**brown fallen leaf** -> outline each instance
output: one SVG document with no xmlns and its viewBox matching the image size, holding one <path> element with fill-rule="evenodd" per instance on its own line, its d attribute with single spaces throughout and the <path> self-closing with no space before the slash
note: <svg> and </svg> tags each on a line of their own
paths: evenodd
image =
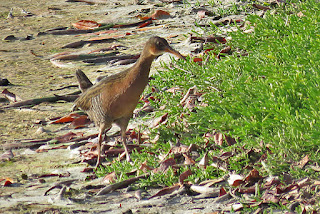
<svg viewBox="0 0 320 214">
<path fill-rule="evenodd" d="M 61 143 L 65 143 L 68 142 L 73 139 L 79 136 L 83 136 L 83 133 L 77 132 L 79 133 L 68 132 L 67 134 L 60 136 L 59 136 L 55 138 L 53 138 L 57 140 Z"/>
<path fill-rule="evenodd" d="M 141 171 L 146 172 L 152 170 L 153 170 L 153 168 L 147 165 L 147 161 L 143 162 L 139 168 L 139 170 L 143 170 Z"/>
<path fill-rule="evenodd" d="M 52 121 L 48 124 L 55 124 L 66 123 L 71 122 L 77 118 L 81 116 L 82 115 L 80 115 L 77 113 L 72 113 L 68 115 Z"/>
<path fill-rule="evenodd" d="M 6 180 L 3 185 L 4 187 L 8 187 L 12 185 L 13 184 L 11 179 L 6 179 Z"/>
<path fill-rule="evenodd" d="M 122 28 L 133 27 L 138 26 L 142 24 L 151 20 L 152 20 L 151 16 L 150 19 L 148 16 L 148 18 L 139 22 L 127 24 L 118 24 L 113 26 L 113 28 Z"/>
<path fill-rule="evenodd" d="M 194 165 L 195 163 L 195 161 L 190 157 L 186 154 L 184 153 L 183 155 L 185 159 L 184 164 L 187 165 Z"/>
<path fill-rule="evenodd" d="M 236 191 L 242 194 L 254 194 L 256 191 L 256 186 L 254 185 L 252 186 L 251 186 L 247 188 L 246 187 L 242 188 L 237 188 Z"/>
<path fill-rule="evenodd" d="M 153 23 L 151 19 L 150 21 L 148 21 L 139 25 L 137 28 L 143 28 Z"/>
<path fill-rule="evenodd" d="M 80 117 L 76 118 L 71 122 L 70 126 L 74 128 L 75 129 L 81 128 L 86 126 L 86 125 L 91 123 L 91 121 L 88 117 L 87 115 L 81 115 Z"/>
<path fill-rule="evenodd" d="M 150 176 L 150 174 L 146 174 L 131 178 L 128 179 L 117 183 L 111 184 L 100 190 L 97 194 L 98 196 L 107 194 L 115 190 L 122 188 L 124 188 L 137 181 L 141 179 L 142 179 L 146 178 Z"/>
<path fill-rule="evenodd" d="M 219 157 L 220 159 L 225 161 L 226 160 L 234 155 L 233 152 L 226 152 L 222 153 Z"/>
<path fill-rule="evenodd" d="M 22 101 L 22 99 L 13 93 L 9 91 L 6 89 L 5 88 L 2 92 L 2 93 L 6 99 L 10 102 L 17 102 Z"/>
<path fill-rule="evenodd" d="M 266 190 L 263 194 L 261 198 L 261 200 L 265 203 L 275 203 L 275 204 L 279 203 L 279 197 L 274 191 L 270 190 Z"/>
<path fill-rule="evenodd" d="M 149 199 L 153 199 L 151 198 L 162 196 L 167 194 L 171 194 L 172 193 L 180 188 L 180 184 L 175 184 L 174 186 L 163 188 L 163 189 L 159 191 L 155 194 L 148 198 Z"/>
<path fill-rule="evenodd" d="M 171 154 L 180 154 L 187 153 L 189 151 L 189 147 L 187 145 L 181 144 L 179 141 L 178 145 L 172 147 L 170 151 Z"/>
<path fill-rule="evenodd" d="M 227 54 L 231 52 L 231 48 L 232 47 L 228 46 L 226 47 L 220 51 L 218 55 L 217 56 L 218 60 L 219 59 L 223 56 L 225 55 L 223 54 Z"/>
<path fill-rule="evenodd" d="M 182 173 L 179 177 L 179 181 L 180 185 L 183 185 L 185 179 L 191 175 L 192 175 L 192 172 L 189 168 L 188 170 Z"/>
<path fill-rule="evenodd" d="M 235 173 L 231 174 L 230 175 L 230 176 L 228 180 L 229 185 L 232 186 L 236 187 L 244 183 L 243 178 L 244 177 L 238 174 L 233 174 Z"/>
<path fill-rule="evenodd" d="M 219 133 L 215 133 L 214 136 L 214 140 L 217 145 L 222 146 L 223 144 L 223 134 L 218 132 Z"/>
<path fill-rule="evenodd" d="M 152 19 L 164 19 L 172 17 L 169 15 L 171 14 L 167 12 L 162 10 L 156 10 L 151 16 Z"/>
<path fill-rule="evenodd" d="M 72 24 L 76 29 L 85 30 L 91 30 L 97 28 L 101 26 L 101 24 L 100 24 L 95 21 L 87 20 L 81 20 L 75 23 L 72 23 Z"/>
<path fill-rule="evenodd" d="M 302 169 L 302 168 L 306 167 L 305 166 L 309 161 L 309 157 L 307 154 L 305 157 L 300 160 L 297 164 L 298 168 Z"/>
<path fill-rule="evenodd" d="M 151 126 L 152 128 L 156 127 L 161 124 L 165 123 L 167 121 L 168 113 L 167 113 L 163 114 L 163 115 L 159 117 L 154 119 L 152 124 Z"/>
<path fill-rule="evenodd" d="M 248 183 L 252 185 L 253 184 L 254 184 L 263 178 L 259 173 L 259 171 L 255 169 L 251 170 L 249 174 L 244 180 Z"/>
<path fill-rule="evenodd" d="M 227 193 L 223 187 L 220 188 L 219 197 L 220 197 L 226 194 L 227 194 Z"/>
<path fill-rule="evenodd" d="M 116 181 L 117 177 L 115 170 L 114 172 L 112 172 L 108 174 L 105 176 L 104 175 L 103 182 L 106 184 L 114 183 Z"/>
<path fill-rule="evenodd" d="M 207 180 L 200 182 L 199 186 L 200 185 L 204 185 L 209 187 L 219 183 L 225 182 L 225 178 L 223 177 L 221 178 L 219 178 L 211 180 Z"/>
<path fill-rule="evenodd" d="M 277 185 L 281 183 L 282 182 L 278 179 L 280 178 L 275 177 L 271 177 L 266 179 L 267 181 L 264 185 L 264 187 L 269 188 L 273 186 L 273 185 Z"/>
<path fill-rule="evenodd" d="M 208 154 L 206 152 L 198 164 L 200 167 L 206 168 L 208 164 L 209 160 Z"/>
<path fill-rule="evenodd" d="M 167 159 L 161 163 L 159 167 L 154 169 L 153 172 L 156 173 L 163 173 L 171 166 L 175 165 L 176 163 L 176 162 L 174 158 L 170 158 L 168 159 Z"/>
<path fill-rule="evenodd" d="M 252 6 L 260 10 L 270 10 L 270 8 L 265 6 L 263 6 L 255 3 L 253 4 L 252 5 Z"/>
<path fill-rule="evenodd" d="M 213 36 L 203 37 L 199 37 L 191 36 L 191 42 L 196 41 L 208 42 L 221 43 L 223 44 L 227 42 L 227 41 L 224 37 L 218 36 Z"/>
<path fill-rule="evenodd" d="M 228 172 L 228 167 L 227 162 L 222 160 L 221 158 L 217 157 L 213 157 L 212 159 L 213 163 L 210 165 L 217 168 L 221 170 L 226 172 L 227 170 Z"/>
<path fill-rule="evenodd" d="M 218 197 L 220 192 L 220 188 L 214 188 L 206 186 L 192 185 L 190 186 L 190 190 L 191 190 L 197 193 L 211 195 L 211 197 Z"/>
<path fill-rule="evenodd" d="M 228 145 L 229 146 L 233 145 L 237 143 L 235 139 L 229 136 L 226 135 L 224 136 L 226 141 Z"/>
</svg>

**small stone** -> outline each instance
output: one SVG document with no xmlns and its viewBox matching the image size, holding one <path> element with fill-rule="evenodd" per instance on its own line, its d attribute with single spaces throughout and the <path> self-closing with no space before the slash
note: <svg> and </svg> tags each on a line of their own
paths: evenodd
<svg viewBox="0 0 320 214">
<path fill-rule="evenodd" d="M 10 35 L 6 37 L 3 39 L 6 41 L 13 41 L 18 39 L 13 35 Z"/>
<path fill-rule="evenodd" d="M 25 174 L 22 174 L 21 177 L 22 179 L 27 180 L 28 178 L 29 177 Z"/>
<path fill-rule="evenodd" d="M 7 86 L 11 84 L 8 80 L 9 79 L 0 79 L 0 86 Z"/>
<path fill-rule="evenodd" d="M 38 134 L 42 134 L 48 132 L 48 130 L 46 130 L 42 127 L 39 127 L 36 131 L 35 133 Z"/>
</svg>

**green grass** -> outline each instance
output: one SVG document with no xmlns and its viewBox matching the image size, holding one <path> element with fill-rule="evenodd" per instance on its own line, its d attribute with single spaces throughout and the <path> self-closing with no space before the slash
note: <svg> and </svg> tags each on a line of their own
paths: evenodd
<svg viewBox="0 0 320 214">
<path fill-rule="evenodd" d="M 156 75 L 149 85 L 162 89 L 167 89 L 178 86 L 181 90 L 174 94 L 165 91 L 154 94 L 156 101 L 152 104 L 157 108 L 165 106 L 165 110 L 160 110 L 148 115 L 146 119 L 169 113 L 168 122 L 151 130 L 151 138 L 160 134 L 160 138 L 153 147 L 145 150 L 164 154 L 170 150 L 170 143 L 178 140 L 184 145 L 197 144 L 202 148 L 198 162 L 207 151 L 210 157 L 221 154 L 221 150 L 226 151 L 238 151 L 236 156 L 229 158 L 228 170 L 243 174 L 248 173 L 247 166 L 257 169 L 263 175 L 281 175 L 285 172 L 289 172 L 293 177 L 299 178 L 307 176 L 312 177 L 318 177 L 320 173 L 309 169 L 301 169 L 292 165 L 302 159 L 305 155 L 309 155 L 311 163 L 319 163 L 320 129 L 319 119 L 320 115 L 320 51 L 320 3 L 313 0 L 300 1 L 290 2 L 285 6 L 277 9 L 277 13 L 266 12 L 264 18 L 252 15 L 247 19 L 255 28 L 253 33 L 244 33 L 241 29 L 229 35 L 233 38 L 228 45 L 232 46 L 233 54 L 217 61 L 213 53 L 206 64 L 201 66 L 191 60 L 183 61 L 177 61 L 175 66 L 163 65 L 163 70 Z M 237 143 L 232 146 L 225 145 L 205 148 L 203 134 L 216 130 L 237 139 Z M 196 86 L 198 91 L 204 93 L 202 103 L 207 105 L 198 105 L 193 113 L 182 107 L 179 103 L 186 92 L 191 86 Z M 209 167 L 205 170 L 195 166 L 190 168 L 194 174 L 187 179 L 194 183 L 219 177 L 226 173 L 213 167 Z M 165 185 L 176 182 L 180 174 L 169 171 L 167 175 L 157 175 L 146 181 L 141 181 L 140 186 Z M 246 149 L 255 148 L 260 149 L 260 154 L 267 153 L 267 157 L 264 163 L 264 167 L 247 154 L 239 152 L 242 148 Z M 159 159 L 155 156 L 149 156 L 148 160 L 152 166 L 156 167 Z M 136 167 L 146 159 L 142 154 L 135 153 L 137 160 Z M 241 57 L 237 50 L 245 51 L 249 54 Z M 301 11 L 305 15 L 301 17 L 296 14 Z M 181 173 L 187 168 L 180 168 Z"/>
<path fill-rule="evenodd" d="M 272 145 L 272 154 L 269 154 L 268 163 L 272 166 L 272 172 L 277 175 L 284 171 L 292 170 L 287 162 L 299 161 L 307 153 L 312 161 L 319 162 L 318 148 L 320 144 L 319 137 L 320 132 L 318 119 L 320 110 L 319 87 L 320 55 L 318 50 L 320 42 L 319 4 L 311 1 L 296 5 L 297 8 L 288 8 L 275 14 L 267 14 L 264 19 L 257 16 L 249 16 L 248 20 L 256 27 L 254 33 L 246 34 L 240 30 L 231 34 L 233 39 L 229 46 L 248 51 L 248 56 L 239 57 L 237 53 L 218 61 L 213 58 L 204 66 L 188 62 L 177 62 L 179 68 L 172 68 L 166 67 L 167 71 L 161 71 L 150 84 L 161 88 L 178 86 L 183 89 L 183 93 L 195 84 L 200 92 L 206 92 L 203 96 L 206 107 L 198 106 L 196 112 L 188 112 L 188 117 L 182 119 L 178 116 L 186 112 L 179 104 L 183 94 L 159 93 L 158 107 L 166 104 L 166 109 L 160 113 L 168 112 L 170 116 L 168 123 L 153 132 L 160 132 L 163 141 L 175 141 L 175 134 L 181 135 L 181 141 L 185 144 L 195 143 L 202 144 L 197 140 L 206 132 L 215 129 L 239 139 L 245 147 L 259 147 L 259 141 Z M 293 168 L 293 173 L 299 176 L 307 174 L 311 175 L 315 172 L 300 172 Z M 305 16 L 300 18 L 296 14 L 301 10 Z"/>
</svg>

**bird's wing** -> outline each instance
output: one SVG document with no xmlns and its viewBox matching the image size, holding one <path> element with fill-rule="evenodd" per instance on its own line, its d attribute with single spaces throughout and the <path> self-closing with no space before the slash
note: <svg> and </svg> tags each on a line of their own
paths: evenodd
<svg viewBox="0 0 320 214">
<path fill-rule="evenodd" d="M 112 88 L 113 84 L 119 81 L 121 81 L 128 71 L 129 70 L 126 70 L 119 73 L 105 77 L 99 82 L 88 89 L 83 93 L 81 95 L 75 102 L 75 107 L 81 108 L 82 110 L 86 111 L 91 109 L 92 105 L 92 99 L 98 96 L 102 93 L 105 94 L 102 96 L 106 97 L 110 97 L 108 95 L 109 93 L 111 98 L 112 94 L 110 92 L 113 90 L 109 90 Z"/>
</svg>

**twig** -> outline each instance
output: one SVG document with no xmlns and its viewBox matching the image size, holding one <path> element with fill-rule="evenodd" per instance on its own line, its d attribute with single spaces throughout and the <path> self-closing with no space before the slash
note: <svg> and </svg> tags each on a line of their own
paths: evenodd
<svg viewBox="0 0 320 214">
<path fill-rule="evenodd" d="M 75 95 L 55 95 L 51 97 L 49 97 L 39 98 L 26 100 L 18 102 L 16 102 L 12 104 L 5 106 L 4 105 L 1 109 L 13 108 L 18 107 L 34 105 L 37 105 L 44 102 L 56 102 L 60 100 L 63 100 L 68 102 L 72 102 L 79 96 Z"/>
<path fill-rule="evenodd" d="M 110 193 L 111 192 L 118 189 L 126 187 L 131 184 L 139 180 L 139 179 L 143 179 L 149 177 L 150 175 L 150 173 L 149 173 L 147 174 L 146 174 L 132 178 L 130 178 L 126 180 L 113 184 L 107 186 L 98 192 L 97 195 L 99 196 Z"/>
</svg>

